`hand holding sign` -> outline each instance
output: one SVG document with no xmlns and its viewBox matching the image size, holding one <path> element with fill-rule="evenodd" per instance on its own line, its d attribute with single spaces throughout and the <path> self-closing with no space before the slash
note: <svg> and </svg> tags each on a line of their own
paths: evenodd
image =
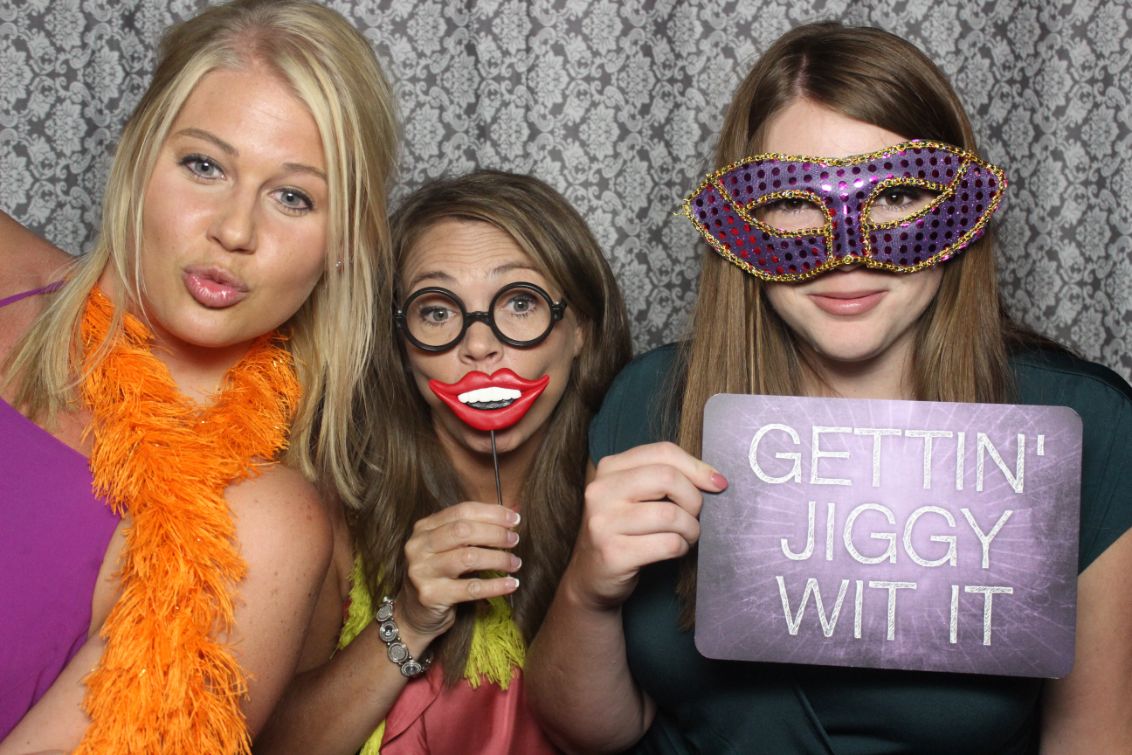
<svg viewBox="0 0 1132 755">
<path fill-rule="evenodd" d="M 713 468 L 671 443 L 657 443 L 638 447 L 602 459 L 585 493 L 585 510 L 571 565 L 564 579 L 579 597 L 595 608 L 612 608 L 620 605 L 632 593 L 640 568 L 649 564 L 682 556 L 699 539 L 700 527 L 698 519 L 703 503 L 702 491 L 718 492 L 727 486 L 727 481 Z"/>
</svg>

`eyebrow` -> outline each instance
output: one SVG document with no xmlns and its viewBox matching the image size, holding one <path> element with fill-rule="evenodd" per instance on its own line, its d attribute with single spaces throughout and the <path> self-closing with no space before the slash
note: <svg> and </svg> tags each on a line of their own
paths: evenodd
<svg viewBox="0 0 1132 755">
<path fill-rule="evenodd" d="M 187 127 L 176 132 L 173 136 L 185 136 L 197 138 L 211 143 L 215 145 L 226 154 L 233 157 L 239 157 L 239 150 L 234 146 L 205 130 L 193 127 Z M 296 172 L 310 174 L 327 182 L 327 177 L 324 171 L 309 165 L 300 163 L 287 162 L 282 165 L 288 172 Z"/>
<path fill-rule="evenodd" d="M 408 282 L 407 290 L 412 291 L 418 284 L 427 281 L 451 284 L 456 282 L 455 278 L 447 272 L 440 270 L 422 272 Z M 517 270 L 527 270 L 541 274 L 537 269 L 528 263 L 520 262 L 513 262 L 497 266 L 488 271 L 488 277 L 496 277 Z"/>
</svg>

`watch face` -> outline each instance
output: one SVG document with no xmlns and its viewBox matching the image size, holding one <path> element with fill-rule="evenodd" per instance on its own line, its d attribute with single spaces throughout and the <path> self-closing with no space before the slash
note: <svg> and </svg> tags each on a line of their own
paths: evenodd
<svg viewBox="0 0 1132 755">
<path fill-rule="evenodd" d="M 406 659 L 410 659 L 410 655 L 406 645 L 399 642 L 394 642 L 388 646 L 387 653 L 390 660 L 400 665 L 406 663 Z"/>
<path fill-rule="evenodd" d="M 392 601 L 387 601 L 380 606 L 376 613 L 376 619 L 380 622 L 384 622 L 393 618 L 393 605 Z"/>
<path fill-rule="evenodd" d="M 399 632 L 395 623 L 391 619 L 382 623 L 378 628 L 379 636 L 384 642 L 389 643 L 399 638 Z"/>
<path fill-rule="evenodd" d="M 423 667 L 415 659 L 409 659 L 400 666 L 401 673 L 406 677 L 411 678 L 418 676 L 424 671 Z"/>
</svg>

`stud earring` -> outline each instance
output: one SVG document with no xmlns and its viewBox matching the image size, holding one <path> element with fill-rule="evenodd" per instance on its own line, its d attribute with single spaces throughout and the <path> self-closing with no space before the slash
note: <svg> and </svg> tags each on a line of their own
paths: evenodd
<svg viewBox="0 0 1132 755">
<path fill-rule="evenodd" d="M 336 270 L 340 271 L 342 270 L 344 265 L 343 261 L 340 257 L 336 262 L 335 267 Z"/>
</svg>

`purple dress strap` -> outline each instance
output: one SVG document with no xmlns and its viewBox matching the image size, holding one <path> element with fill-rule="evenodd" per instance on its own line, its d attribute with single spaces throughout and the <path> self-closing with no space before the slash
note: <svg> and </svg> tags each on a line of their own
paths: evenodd
<svg viewBox="0 0 1132 755">
<path fill-rule="evenodd" d="M 40 288 L 22 292 L 0 299 L 0 307 L 8 306 L 7 305 L 32 296 L 53 293 L 64 285 L 64 280 L 59 280 Z"/>
</svg>

